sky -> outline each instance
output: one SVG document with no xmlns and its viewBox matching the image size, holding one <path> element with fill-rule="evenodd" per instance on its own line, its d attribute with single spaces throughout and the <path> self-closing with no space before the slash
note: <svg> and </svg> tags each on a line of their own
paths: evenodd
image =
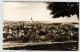
<svg viewBox="0 0 80 52">
<path fill-rule="evenodd" d="M 50 16 L 51 11 L 46 8 L 47 6 L 47 4 L 42 2 L 4 2 L 3 7 L 3 20 L 6 21 L 4 20 L 9 21 L 31 21 L 31 16 L 34 22 L 35 21 L 44 21 L 57 22 L 78 22 L 77 15 L 74 15 L 68 18 L 66 15 L 63 19 L 63 17 L 57 18 L 54 19 L 54 17 L 53 19 L 51 14 Z"/>
</svg>

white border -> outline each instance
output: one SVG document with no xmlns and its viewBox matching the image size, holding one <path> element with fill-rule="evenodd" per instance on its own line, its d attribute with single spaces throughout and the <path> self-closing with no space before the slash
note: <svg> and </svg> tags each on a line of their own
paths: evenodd
<svg viewBox="0 0 80 52">
<path fill-rule="evenodd" d="M 28 51 L 28 52 L 32 52 L 33 50 L 30 51 L 30 50 L 4 50 L 2 49 L 2 45 L 3 43 L 2 43 L 2 39 L 3 39 L 3 0 L 0 0 L 0 52 L 18 52 L 19 51 L 19 52 L 25 52 Z M 80 2 L 80 0 L 10 0 L 10 1 L 42 1 L 42 2 L 51 1 L 51 2 L 54 1 L 54 2 Z M 79 52 L 80 51 L 80 45 L 79 45 L 79 51 L 76 51 L 76 52 Z M 67 51 L 67 52 L 74 52 L 74 51 Z M 79 32 L 80 32 L 80 27 L 79 27 Z M 35 51 L 35 52 L 40 52 L 40 51 Z M 4 0 L 4 1 L 8 1 L 8 0 Z M 80 4 L 79 4 L 79 8 L 80 8 Z M 53 52 L 57 52 L 57 51 L 53 51 Z M 79 19 L 79 22 L 80 22 L 80 19 Z M 80 39 L 80 36 L 79 36 L 79 39 Z M 64 50 L 63 52 L 65 52 Z M 79 26 L 80 26 L 80 23 Z M 59 51 L 62 52 L 62 51 Z M 79 34 L 80 35 L 80 33 Z M 80 40 L 79 41 L 80 42 Z M 80 14 L 80 13 L 79 13 Z M 80 43 L 79 43 L 80 44 Z M 46 51 L 45 51 L 46 52 Z M 48 52 L 48 51 L 47 51 Z M 50 51 L 49 51 L 50 52 Z"/>
<path fill-rule="evenodd" d="M 52 3 L 52 1 L 57 2 L 79 2 L 80 0 L 2 0 L 5 1 L 43 1 L 43 2 L 47 1 L 51 1 Z"/>
<path fill-rule="evenodd" d="M 2 2 L 3 4 L 2 0 L 0 0 L 0 50 L 2 50 L 2 43 L 3 39 L 2 41 L 3 31 L 3 20 L 2 17 L 3 19 L 2 7 L 3 9 Z"/>
</svg>

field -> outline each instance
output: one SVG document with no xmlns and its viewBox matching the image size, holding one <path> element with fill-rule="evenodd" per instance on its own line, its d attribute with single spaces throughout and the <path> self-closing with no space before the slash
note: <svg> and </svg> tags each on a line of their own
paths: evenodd
<svg viewBox="0 0 80 52">
<path fill-rule="evenodd" d="M 26 49 L 33 50 L 78 50 L 78 27 L 79 29 L 78 25 L 80 24 L 76 23 L 42 23 L 36 22 L 38 23 L 23 22 L 6 22 L 5 24 L 4 22 L 3 33 L 3 48 L 6 49 L 15 49 L 13 50 L 18 49 L 22 50 L 20 49 L 24 50 Z"/>
</svg>

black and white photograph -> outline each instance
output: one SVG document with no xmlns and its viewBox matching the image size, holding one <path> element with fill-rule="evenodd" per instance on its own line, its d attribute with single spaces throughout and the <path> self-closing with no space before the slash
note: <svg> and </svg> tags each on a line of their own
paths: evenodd
<svg viewBox="0 0 80 52">
<path fill-rule="evenodd" d="M 3 50 L 36 50 L 57 51 L 78 51 L 79 49 L 79 43 L 78 45 L 79 41 L 79 2 L 53 2 L 55 1 L 51 2 L 41 2 L 33 1 L 35 2 L 25 1 L 26 2 L 22 1 L 23 2 L 15 1 L 16 2 L 10 1 L 11 2 L 7 1 L 4 1 L 3 4 L 3 14 L 4 12 L 3 17 Z"/>
</svg>

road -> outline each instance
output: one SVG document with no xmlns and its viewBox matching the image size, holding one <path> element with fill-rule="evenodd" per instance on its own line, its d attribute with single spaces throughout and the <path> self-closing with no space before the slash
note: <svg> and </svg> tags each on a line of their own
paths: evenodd
<svg viewBox="0 0 80 52">
<path fill-rule="evenodd" d="M 71 50 L 76 51 L 78 50 L 78 42 L 76 41 L 65 41 L 63 42 L 46 42 L 32 43 L 13 43 L 7 42 L 9 43 L 3 43 L 3 49 L 14 50 L 64 50 L 62 51 L 66 50 L 69 51 L 67 50 L 71 51 L 69 50 L 73 51 Z"/>
</svg>

